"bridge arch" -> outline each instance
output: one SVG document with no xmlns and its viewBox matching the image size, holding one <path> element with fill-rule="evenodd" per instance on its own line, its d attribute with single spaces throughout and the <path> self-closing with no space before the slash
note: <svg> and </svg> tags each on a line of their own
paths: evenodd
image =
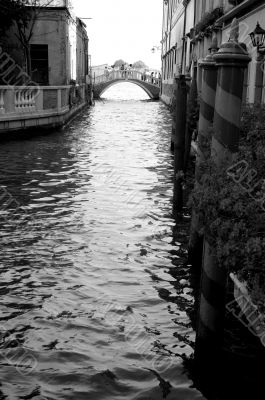
<svg viewBox="0 0 265 400">
<path fill-rule="evenodd" d="M 112 86 L 118 83 L 123 82 L 135 84 L 143 89 L 151 99 L 159 99 L 160 93 L 160 81 L 154 77 L 148 76 L 139 71 L 135 70 L 125 71 L 116 70 L 109 73 L 105 74 L 98 77 L 94 79 L 93 87 L 94 93 L 94 98 L 97 99 L 108 89 Z"/>
<path fill-rule="evenodd" d="M 121 79 L 117 79 L 119 80 L 115 80 L 110 82 L 109 81 L 101 91 L 98 95 L 100 97 L 111 87 L 116 85 L 120 83 L 129 83 L 134 84 L 143 89 L 148 96 L 152 99 L 154 99 L 156 98 L 152 92 L 142 83 L 140 81 L 132 80 L 125 81 Z"/>
</svg>

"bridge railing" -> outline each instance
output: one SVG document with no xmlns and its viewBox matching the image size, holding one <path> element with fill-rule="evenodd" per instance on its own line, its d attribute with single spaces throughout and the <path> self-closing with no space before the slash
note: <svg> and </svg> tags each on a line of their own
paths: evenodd
<svg viewBox="0 0 265 400">
<path fill-rule="evenodd" d="M 117 70 L 107 71 L 103 74 L 94 78 L 94 83 L 95 85 L 103 83 L 110 82 L 114 80 L 136 80 L 143 81 L 156 86 L 160 86 L 160 84 L 161 80 L 157 78 L 142 72 L 138 70 L 132 70 Z"/>
</svg>

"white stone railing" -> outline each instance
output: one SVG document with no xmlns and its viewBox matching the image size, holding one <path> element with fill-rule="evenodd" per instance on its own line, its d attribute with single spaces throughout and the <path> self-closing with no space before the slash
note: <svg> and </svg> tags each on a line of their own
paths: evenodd
<svg viewBox="0 0 265 400">
<path fill-rule="evenodd" d="M 26 89 L 22 88 L 24 89 L 19 89 L 15 90 L 15 108 L 16 112 L 22 113 L 27 112 L 31 112 L 36 110 L 36 91 L 30 90 L 31 89 Z"/>
<path fill-rule="evenodd" d="M 4 119 L 10 117 L 22 116 L 26 118 L 26 116 L 34 116 L 34 114 L 50 114 L 67 111 L 68 110 L 81 102 L 85 102 L 85 85 L 76 85 L 76 91 L 70 88 L 72 86 L 46 86 L 36 87 L 32 86 L 26 87 L 18 87 L 0 86 L 0 119 Z M 70 94 L 70 89 L 71 91 L 71 97 Z"/>
<path fill-rule="evenodd" d="M 96 85 L 98 84 L 110 82 L 114 80 L 137 80 L 146 82 L 155 86 L 159 86 L 160 84 L 160 79 L 157 78 L 142 72 L 138 70 L 117 70 L 109 71 L 105 70 L 107 71 L 103 74 L 99 76 L 94 78 L 94 84 Z"/>
<path fill-rule="evenodd" d="M 5 112 L 4 103 L 4 90 L 1 90 L 0 88 L 0 114 L 3 114 Z"/>
</svg>

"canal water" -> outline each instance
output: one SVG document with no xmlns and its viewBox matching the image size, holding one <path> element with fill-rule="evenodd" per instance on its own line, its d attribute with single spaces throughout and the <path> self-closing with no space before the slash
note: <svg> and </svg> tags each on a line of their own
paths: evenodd
<svg viewBox="0 0 265 400">
<path fill-rule="evenodd" d="M 171 399 L 191 400 L 204 398 L 193 386 L 185 365 L 185 359 L 192 356 L 195 336 L 191 321 L 194 299 L 190 271 L 185 264 L 187 250 L 188 214 L 176 224 L 172 216 L 172 189 L 173 161 L 170 148 L 171 121 L 169 111 L 162 103 L 150 101 L 142 90 L 130 84 L 114 87 L 105 93 L 105 98 L 86 111 L 63 130 L 49 135 L 2 143 L 0 147 L 0 205 L 1 209 L 0 288 L 0 324 L 1 328 L 0 353 L 0 399 L 70 400 L 142 400 Z"/>
</svg>

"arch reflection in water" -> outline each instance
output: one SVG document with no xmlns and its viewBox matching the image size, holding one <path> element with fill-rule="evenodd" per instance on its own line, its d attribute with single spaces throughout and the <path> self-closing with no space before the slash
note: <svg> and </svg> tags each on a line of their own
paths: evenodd
<svg viewBox="0 0 265 400">
<path fill-rule="evenodd" d="M 150 100 L 150 99 L 146 92 L 142 89 L 136 85 L 131 83 L 116 83 L 116 84 L 107 89 L 102 95 L 102 99 L 113 100 L 120 100 L 124 101 L 129 100 Z"/>
</svg>

